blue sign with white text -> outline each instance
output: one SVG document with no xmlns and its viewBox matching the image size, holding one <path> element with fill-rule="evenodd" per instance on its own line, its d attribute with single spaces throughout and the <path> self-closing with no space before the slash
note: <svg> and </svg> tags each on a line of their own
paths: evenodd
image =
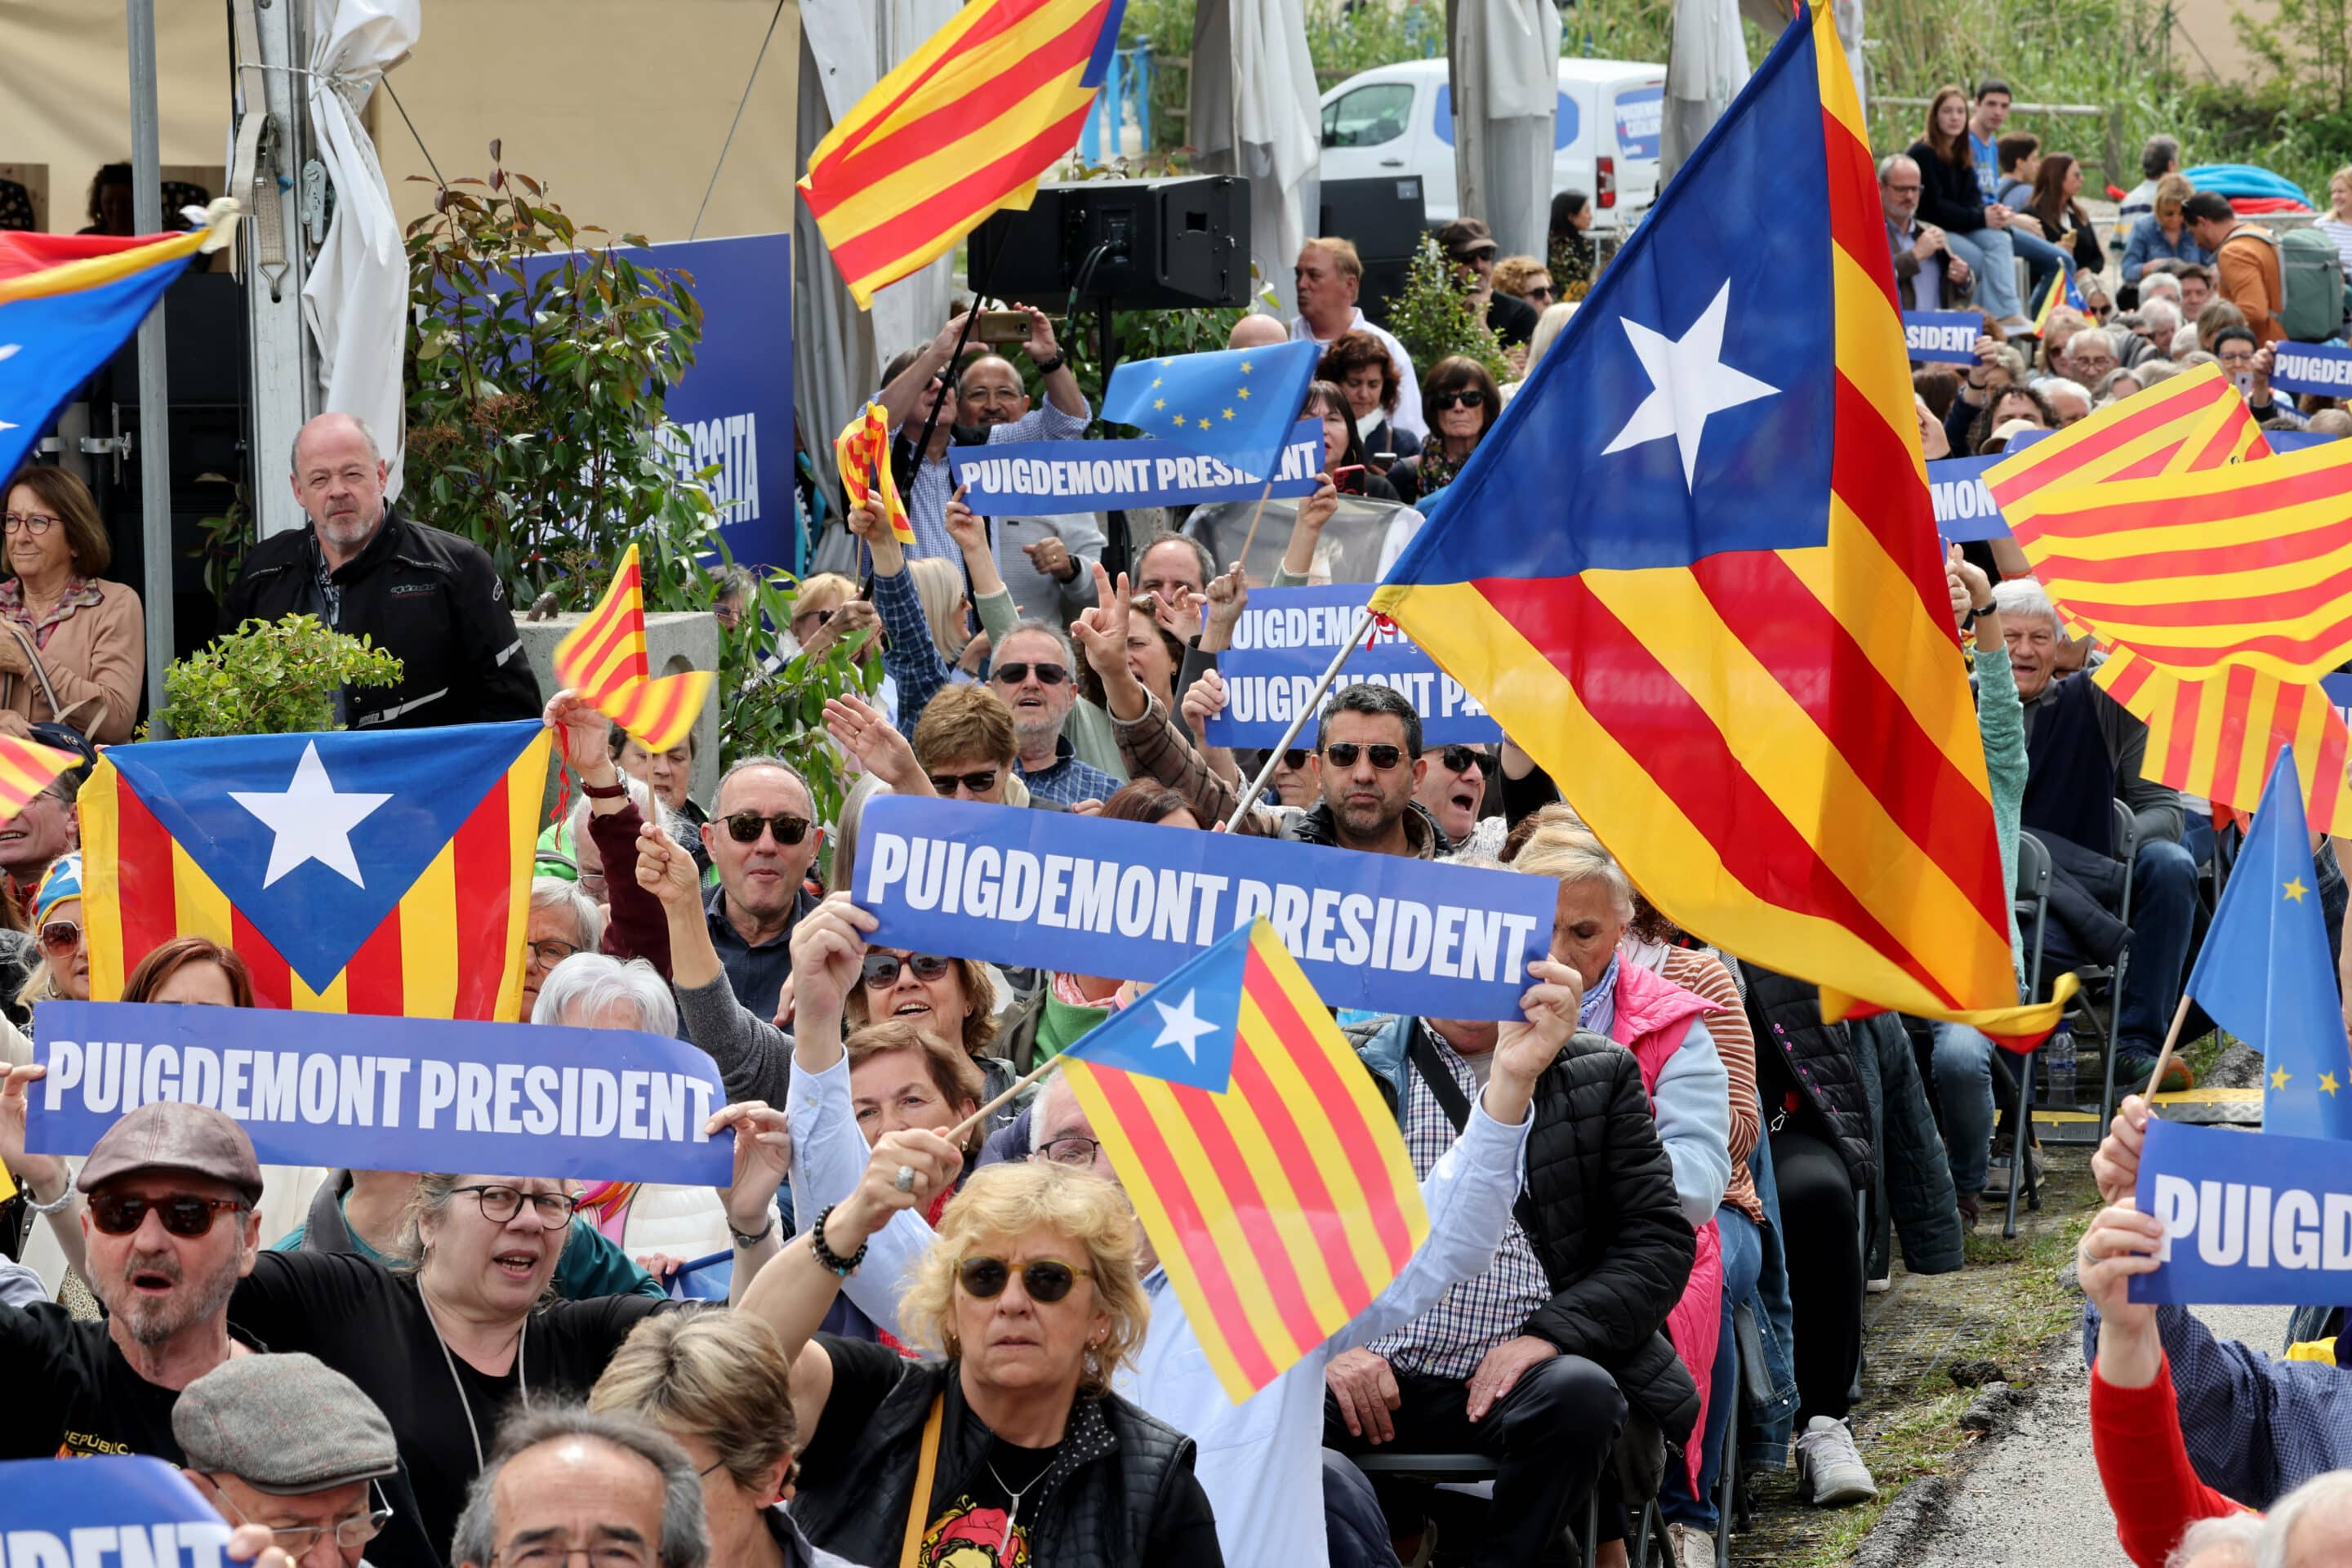
<svg viewBox="0 0 2352 1568">
<path fill-rule="evenodd" d="M 1630 158 L 1654 159 L 1660 156 L 1663 124 L 1663 86 L 1653 86 L 1620 93 L 1615 101 L 1616 126 L 1620 149 Z"/>
<path fill-rule="evenodd" d="M 1256 590 L 1237 620 L 1232 646 L 1218 660 L 1226 692 L 1225 708 L 1208 721 L 1204 738 L 1212 746 L 1269 747 L 1278 743 L 1335 654 L 1348 642 L 1373 588 L 1370 584 Z M 1369 643 L 1351 654 L 1336 686 L 1367 680 L 1391 686 L 1412 700 L 1421 717 L 1424 744 L 1500 741 L 1502 730 L 1474 696 L 1437 667 L 1433 659 L 1391 626 L 1370 631 Z M 1303 733 L 1312 738 L 1312 720 Z"/>
<path fill-rule="evenodd" d="M 261 1163 L 369 1169 L 462 1171 L 701 1185 L 722 1185 L 731 1178 L 732 1134 L 705 1138 L 704 1124 L 727 1100 L 719 1071 L 709 1056 L 678 1038 L 625 1030 L 174 1005 L 44 1002 L 35 1008 L 36 1059 L 49 1069 L 29 1095 L 27 1148 L 37 1152 L 83 1155 L 122 1114 L 150 1101 L 184 1101 L 219 1108 L 247 1129 Z"/>
<path fill-rule="evenodd" d="M 955 484 L 967 488 L 965 501 L 979 515 L 1043 515 L 1277 497 L 1299 497 L 1314 493 L 1325 459 L 1321 421 L 1308 418 L 1296 424 L 1269 491 L 1265 476 L 1247 474 L 1211 457 L 1193 453 L 1174 441 L 1148 437 L 1110 441 L 1031 442 L 950 447 L 949 455 Z"/>
<path fill-rule="evenodd" d="M 1155 983 L 1230 931 L 1261 915 L 1271 922 L 1328 1006 L 1466 1019 L 1517 1019 L 1529 964 L 1549 948 L 1557 888 L 1546 879 L 1287 841 L 971 803 L 884 795 L 868 802 L 860 817 L 853 895 L 880 920 L 875 944 L 1092 975 Z"/>
<path fill-rule="evenodd" d="M 2276 343 L 2270 380 L 2273 389 L 2294 394 L 2314 394 L 2342 398 L 2352 397 L 2352 349 L 2339 343 L 2312 343 L 2289 341 Z"/>
<path fill-rule="evenodd" d="M 1985 331 L 1984 317 L 1971 311 L 1906 311 L 1902 313 L 1908 358 L 1913 361 L 1972 364 L 1976 363 L 1975 342 Z"/>
<path fill-rule="evenodd" d="M 153 1457 L 110 1456 L 0 1462 L 0 1563 L 8 1568 L 96 1568 L 110 1560 L 123 1568 L 220 1568 L 232 1528 L 177 1468 Z"/>
<path fill-rule="evenodd" d="M 2158 1119 L 2147 1124 L 2136 1191 L 2137 1208 L 2162 1218 L 2167 1231 L 2159 1268 L 2129 1282 L 2132 1301 L 2159 1304 L 2352 1305 L 2352 1141 L 2293 1137 L 2168 1122 Z"/>
</svg>

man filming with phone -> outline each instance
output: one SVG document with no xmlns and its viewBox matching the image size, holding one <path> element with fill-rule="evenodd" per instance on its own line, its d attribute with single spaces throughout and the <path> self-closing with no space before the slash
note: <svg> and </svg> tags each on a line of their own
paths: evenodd
<svg viewBox="0 0 2352 1568">
<path fill-rule="evenodd" d="M 952 318 L 929 344 L 893 362 L 879 398 L 894 430 L 893 466 L 917 539 L 908 555 L 961 561 L 961 552 L 945 530 L 945 510 L 953 489 L 947 455 L 950 445 L 1079 439 L 1091 417 L 1090 408 L 1056 342 L 1051 321 L 1044 311 L 1017 303 L 1012 310 L 982 312 L 965 351 L 982 350 L 958 371 L 949 363 L 964 334 L 965 316 Z M 1030 409 L 1021 377 L 1008 358 L 987 350 L 1017 344 L 1043 375 L 1044 405 Z M 952 387 L 956 398 L 940 412 L 924 451 L 915 454 L 914 444 Z M 1089 576 L 1081 568 L 1070 567 L 1075 576 Z M 1032 614 L 1046 610 L 1043 605 L 1028 606 Z M 1063 555 L 1077 553 L 1066 544 Z"/>
</svg>

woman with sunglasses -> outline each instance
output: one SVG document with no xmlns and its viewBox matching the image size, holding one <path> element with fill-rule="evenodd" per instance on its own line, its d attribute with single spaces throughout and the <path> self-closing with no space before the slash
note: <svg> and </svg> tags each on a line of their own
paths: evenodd
<svg viewBox="0 0 2352 1568">
<path fill-rule="evenodd" d="M 829 1208 L 760 1276 L 743 1303 L 787 1324 L 781 1337 L 793 1363 L 793 1406 L 807 1432 L 792 1515 L 814 1544 L 863 1563 L 905 1561 L 935 1568 L 968 1562 L 1103 1568 L 1222 1565 L 1211 1506 L 1193 1474 L 1193 1443 L 1109 1390 L 1140 1349 L 1148 1321 L 1132 1211 L 1113 1184 L 1045 1162 L 1011 1163 L 980 1171 L 943 1210 L 937 1237 L 900 1300 L 900 1323 L 940 1360 L 908 1361 L 883 1348 L 814 1331 L 868 1241 L 899 1209 L 921 1207 L 956 1168 L 955 1152 L 934 1135 L 908 1131 L 883 1139 L 853 1196 Z"/>
<path fill-rule="evenodd" d="M 19 994 L 19 1003 L 27 1007 L 45 1000 L 89 1001 L 89 963 L 85 932 L 81 920 L 81 854 L 75 850 L 53 862 L 38 885 L 34 902 L 33 929 L 42 960 Z"/>
<path fill-rule="evenodd" d="M 1426 374 L 1423 394 L 1424 413 L 1431 424 L 1431 437 L 1419 455 L 1391 468 L 1389 478 L 1406 505 L 1418 506 L 1421 500 L 1451 482 L 1497 418 L 1501 405 L 1498 386 L 1485 364 L 1467 356 L 1453 355 L 1440 361 Z"/>
</svg>

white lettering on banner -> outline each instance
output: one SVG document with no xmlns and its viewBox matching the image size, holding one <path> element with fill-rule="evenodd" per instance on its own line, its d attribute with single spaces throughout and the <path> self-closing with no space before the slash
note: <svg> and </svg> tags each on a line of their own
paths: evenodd
<svg viewBox="0 0 2352 1568">
<path fill-rule="evenodd" d="M 1234 627 L 1232 648 L 1244 651 L 1270 648 L 1332 650 L 1349 641 L 1360 607 L 1342 605 L 1317 605 L 1244 609 Z M 1367 634 L 1366 647 L 1410 646 L 1402 630 L 1381 626 Z"/>
<path fill-rule="evenodd" d="M 658 437 L 681 479 L 705 485 L 717 512 L 713 521 L 722 526 L 761 519 L 756 413 L 747 412 L 700 421 L 664 425 Z M 702 471 L 715 468 L 718 471 L 706 479 Z"/>
<path fill-rule="evenodd" d="M 1964 479 L 1937 480 L 1929 485 L 1935 518 L 1939 522 L 1961 521 L 1999 514 L 1999 509 L 1980 474 Z"/>
<path fill-rule="evenodd" d="M 1226 715 L 1236 723 L 1286 723 L 1311 701 L 1318 679 L 1310 675 L 1237 675 L 1226 674 Z M 1451 677 L 1437 671 L 1364 672 L 1355 678 L 1362 682 L 1387 686 L 1407 698 L 1423 719 L 1486 716 L 1484 705 Z"/>
<path fill-rule="evenodd" d="M 714 1108 L 714 1085 L 683 1072 L 530 1065 L 308 1051 L 259 1051 L 132 1042 L 56 1040 L 45 1043 L 50 1070 L 44 1081 L 44 1109 L 57 1111 L 76 1093 L 82 1110 L 105 1115 L 134 1087 L 142 1101 L 182 1101 L 213 1106 L 245 1122 L 401 1129 L 405 1075 L 417 1068 L 414 1125 L 420 1130 L 476 1133 L 603 1136 L 669 1143 L 709 1142 L 702 1129 Z"/>
<path fill-rule="evenodd" d="M 1236 487 L 1265 483 L 1264 479 L 1210 458 L 1186 454 L 1157 458 L 1129 457 L 1054 459 L 1006 454 L 962 460 L 959 467 L 964 481 L 989 496 L 1087 497 L 1119 492 L 1144 492 L 1178 488 Z M 1320 447 L 1310 441 L 1286 448 L 1277 479 L 1286 480 L 1309 477 L 1320 468 Z"/>
<path fill-rule="evenodd" d="M 1622 98 L 1616 102 L 1621 141 L 1644 141 L 1661 135 L 1663 118 L 1663 97 L 1647 95 L 1638 98 Z"/>
<path fill-rule="evenodd" d="M 2274 349 L 2273 378 L 2352 387 L 2352 355 L 2323 353 L 2282 342 Z"/>
<path fill-rule="evenodd" d="M 862 902 L 1035 925 L 1042 929 L 1139 937 L 1204 946 L 1262 913 L 1295 954 L 1310 960 L 1485 982 L 1505 977 L 1537 921 L 1532 916 L 1142 866 L 1088 857 L 977 847 L 931 837 L 877 832 L 866 858 Z M 1234 896 L 1229 906 L 1222 897 L 1231 883 Z"/>
<path fill-rule="evenodd" d="M 2155 1211 L 2166 1228 L 2157 1257 L 2168 1262 L 2174 1244 L 2194 1240 L 2200 1259 L 2210 1266 L 2335 1271 L 2352 1270 L 2352 1194 L 2275 1188 L 2262 1184 L 2189 1180 L 2168 1173 L 2155 1176 Z"/>
<path fill-rule="evenodd" d="M 225 1522 L 188 1522 L 75 1527 L 64 1537 L 41 1530 L 12 1530 L 0 1534 L 0 1568 L 220 1568 L 230 1529 Z"/>
<path fill-rule="evenodd" d="M 1906 322 L 1906 347 L 1916 353 L 1939 351 L 1964 352 L 1972 349 L 1979 327 L 1969 324 L 1950 325 Z"/>
</svg>

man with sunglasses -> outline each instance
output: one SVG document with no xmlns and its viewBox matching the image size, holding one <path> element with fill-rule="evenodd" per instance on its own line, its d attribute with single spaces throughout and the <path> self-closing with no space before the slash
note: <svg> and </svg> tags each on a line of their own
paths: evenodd
<svg viewBox="0 0 2352 1568">
<path fill-rule="evenodd" d="M 791 968 L 789 940 L 793 926 L 816 901 L 805 885 L 822 840 L 810 792 L 798 772 L 778 757 L 757 756 L 736 761 L 720 779 L 712 820 L 701 826 L 701 838 L 719 879 L 705 905 L 710 933 L 737 998 L 762 1017 L 778 1012 Z"/>
<path fill-rule="evenodd" d="M 991 686 L 1012 710 L 1016 744 L 1015 769 L 1034 799 L 1070 807 L 1084 800 L 1106 801 L 1122 782 L 1077 757 L 1065 730 L 1076 700 L 1075 655 L 1066 638 L 1049 623 L 1026 619 L 1003 638 L 990 672 Z"/>
<path fill-rule="evenodd" d="M 28 738 L 39 743 L 77 752 L 84 761 L 68 769 L 0 826 L 0 875 L 5 875 L 7 889 L 20 909 L 30 909 L 36 891 L 51 864 L 79 845 L 76 795 L 95 763 L 96 752 L 79 732 L 64 724 L 44 723 L 28 727 Z"/>
<path fill-rule="evenodd" d="M 1487 746 L 1452 742 L 1428 754 L 1428 766 L 1414 794 L 1414 800 L 1432 815 L 1448 839 L 1457 846 L 1465 842 L 1475 828 L 1484 809 L 1487 783 L 1493 773 L 1493 758 Z"/>
</svg>

